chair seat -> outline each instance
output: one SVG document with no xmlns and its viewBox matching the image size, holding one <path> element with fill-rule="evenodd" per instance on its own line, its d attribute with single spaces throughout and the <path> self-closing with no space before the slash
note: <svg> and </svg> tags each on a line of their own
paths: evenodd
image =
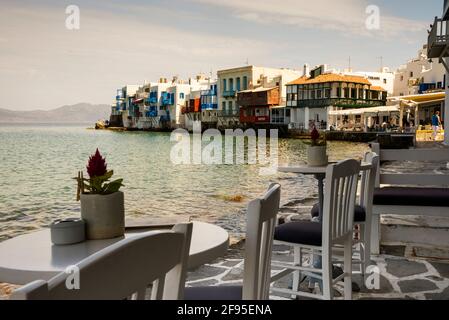
<svg viewBox="0 0 449 320">
<path fill-rule="evenodd" d="M 365 222 L 366 220 L 366 212 L 365 208 L 359 205 L 356 205 L 355 207 L 354 220 L 356 222 Z M 319 212 L 320 208 L 319 203 L 318 203 L 314 205 L 311 211 L 311 214 L 313 218 L 315 218 L 319 216 Z"/>
<path fill-rule="evenodd" d="M 242 286 L 210 286 L 206 287 L 189 287 L 185 288 L 184 296 L 184 300 L 197 301 L 204 301 L 235 300 L 242 300 Z"/>
<path fill-rule="evenodd" d="M 441 188 L 426 188 L 404 187 L 383 187 L 385 188 L 376 189 L 374 193 L 374 205 L 394 205 L 399 206 L 444 207 L 449 207 L 449 189 Z"/>
<path fill-rule="evenodd" d="M 307 245 L 316 246 L 322 246 L 322 224 L 308 221 L 298 221 L 284 224 L 276 227 L 275 232 L 274 239 L 278 241 Z"/>
</svg>

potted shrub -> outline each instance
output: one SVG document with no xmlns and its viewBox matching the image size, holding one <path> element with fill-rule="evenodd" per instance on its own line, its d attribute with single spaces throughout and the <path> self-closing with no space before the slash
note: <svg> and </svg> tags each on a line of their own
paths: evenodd
<svg viewBox="0 0 449 320">
<path fill-rule="evenodd" d="M 321 137 L 321 136 L 315 126 L 311 133 L 311 143 L 308 147 L 307 150 L 308 166 L 326 166 L 328 163 L 328 158 L 326 150 L 327 143 L 325 137 Z"/>
<path fill-rule="evenodd" d="M 91 240 L 104 239 L 108 239 L 123 236 L 125 231 L 124 198 L 124 194 L 119 191 L 122 186 L 123 179 L 110 181 L 114 173 L 107 170 L 107 165 L 105 160 L 97 149 L 95 154 L 90 157 L 87 166 L 88 178 L 83 178 L 83 172 L 79 172 L 78 177 L 74 179 L 78 181 L 77 201 L 81 200 L 81 215 L 86 224 L 86 237 Z"/>
</svg>

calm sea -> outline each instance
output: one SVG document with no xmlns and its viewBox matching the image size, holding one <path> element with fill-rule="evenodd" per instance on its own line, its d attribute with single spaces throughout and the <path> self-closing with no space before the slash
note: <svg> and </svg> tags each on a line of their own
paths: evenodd
<svg viewBox="0 0 449 320">
<path fill-rule="evenodd" d="M 270 182 L 278 181 L 283 185 L 282 204 L 316 196 L 316 183 L 313 178 L 282 174 L 271 176 L 260 176 L 258 165 L 173 165 L 170 160 L 170 152 L 172 145 L 169 133 L 125 132 L 97 131 L 88 129 L 86 125 L 68 126 L 44 125 L 0 125 L 0 241 L 11 237 L 47 226 L 57 218 L 79 216 L 80 204 L 75 201 L 76 184 L 73 179 L 79 170 L 85 169 L 88 158 L 98 147 L 107 160 L 108 168 L 114 170 L 115 176 L 124 178 L 126 215 L 133 217 L 163 217 L 190 216 L 195 220 L 207 221 L 220 224 L 234 234 L 241 233 L 244 220 L 243 210 L 248 201 L 264 192 Z M 280 164 L 299 163 L 305 160 L 306 145 L 302 141 L 283 139 L 279 141 Z M 331 142 L 328 149 L 332 161 L 351 157 L 361 158 L 368 145 L 340 142 Z M 236 197 L 243 201 L 234 202 Z"/>
</svg>

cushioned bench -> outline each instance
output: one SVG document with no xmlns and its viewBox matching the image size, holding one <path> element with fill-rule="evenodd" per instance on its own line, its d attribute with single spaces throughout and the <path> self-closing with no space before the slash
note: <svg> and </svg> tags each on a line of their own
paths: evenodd
<svg viewBox="0 0 449 320">
<path fill-rule="evenodd" d="M 440 216 L 449 217 L 449 175 L 434 173 L 379 173 L 376 182 L 376 189 L 374 193 L 373 206 L 371 242 L 372 254 L 379 254 L 380 238 L 380 217 L 382 214 L 405 215 Z M 449 162 L 449 149 L 420 149 L 388 150 L 380 149 L 380 145 L 374 142 L 371 146 L 373 152 L 377 153 L 380 157 L 380 161 L 414 161 L 419 161 L 423 162 L 428 161 Z"/>
<path fill-rule="evenodd" d="M 388 205 L 403 206 L 438 207 L 449 207 L 449 188 L 431 188 L 409 187 L 386 187 L 375 189 L 373 203 L 375 205 L 383 205 L 390 206 Z"/>
</svg>

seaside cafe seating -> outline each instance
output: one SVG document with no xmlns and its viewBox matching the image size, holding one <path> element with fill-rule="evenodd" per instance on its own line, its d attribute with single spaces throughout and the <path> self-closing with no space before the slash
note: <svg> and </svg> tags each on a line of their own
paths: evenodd
<svg viewBox="0 0 449 320">
<path fill-rule="evenodd" d="M 82 261 L 75 266 L 79 271 L 79 290 L 71 290 L 66 287 L 66 279 L 71 275 L 64 272 L 47 281 L 37 280 L 13 292 L 11 300 L 113 300 L 134 299 L 143 300 L 147 298 L 147 288 L 152 284 L 151 299 L 158 300 L 175 300 L 183 298 L 183 291 L 185 283 L 187 262 L 189 254 L 192 229 L 192 224 L 177 225 L 170 231 L 155 231 L 143 233 L 120 241 L 96 253 Z"/>
<path fill-rule="evenodd" d="M 277 262 L 271 264 L 285 270 L 272 277 L 271 282 L 279 280 L 293 272 L 295 284 L 292 289 L 287 289 L 271 287 L 271 291 L 298 296 L 328 300 L 333 299 L 333 285 L 344 279 L 344 298 L 348 300 L 352 299 L 352 256 L 354 215 L 358 178 L 360 171 L 360 163 L 355 160 L 348 160 L 327 166 L 326 177 L 324 207 L 322 223 L 308 221 L 290 222 L 277 226 L 275 232 L 275 241 L 280 244 L 292 246 L 294 250 L 294 264 Z M 322 295 L 299 291 L 299 277 L 303 274 L 323 281 Z M 333 279 L 332 267 L 333 263 L 333 248 L 337 245 L 341 245 L 344 249 L 343 274 Z M 322 257 L 322 267 L 303 266 L 303 253 Z"/>
<path fill-rule="evenodd" d="M 189 287 L 185 289 L 185 300 L 269 300 L 269 295 L 271 268 L 271 257 L 274 232 L 278 214 L 280 201 L 281 187 L 279 184 L 272 184 L 267 192 L 264 196 L 249 203 L 247 211 L 247 228 L 245 246 L 244 272 L 243 285 L 237 286 L 220 286 L 198 287 Z"/>
<path fill-rule="evenodd" d="M 435 173 L 418 173 L 414 172 L 406 173 L 382 173 L 378 170 L 373 200 L 373 219 L 371 247 L 373 254 L 379 254 L 380 248 L 380 217 L 382 214 L 401 215 L 409 215 L 445 217 L 449 217 L 449 179 L 448 175 Z M 445 162 L 449 162 L 449 154 L 448 149 L 444 148 L 440 149 L 402 149 L 398 150 L 390 149 L 381 149 L 379 143 L 372 143 L 371 147 L 374 152 L 379 155 L 381 163 L 385 161 L 398 161 Z"/>
<path fill-rule="evenodd" d="M 378 170 L 379 170 L 379 156 L 373 152 L 367 152 L 364 157 L 363 162 L 371 164 L 371 168 L 361 171 L 360 188 L 360 196 L 358 197 L 354 212 L 354 230 L 355 236 L 353 242 L 354 246 L 358 246 L 358 250 L 354 250 L 354 254 L 356 254 L 353 264 L 360 264 L 360 274 L 365 275 L 366 267 L 370 264 L 371 252 L 371 241 L 372 219 L 373 202 L 374 192 Z M 313 219 L 319 216 L 319 205 L 318 203 L 313 206 L 311 213 Z"/>
</svg>

